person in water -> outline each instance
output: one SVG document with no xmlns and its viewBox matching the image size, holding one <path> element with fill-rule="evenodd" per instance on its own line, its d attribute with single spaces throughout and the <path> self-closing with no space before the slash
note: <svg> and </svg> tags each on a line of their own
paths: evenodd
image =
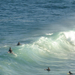
<svg viewBox="0 0 75 75">
<path fill-rule="evenodd" d="M 50 71 L 50 70 L 49 66 L 47 70 L 46 68 L 45 70 Z"/>
<path fill-rule="evenodd" d="M 20 42 L 18 42 L 17 46 L 20 45 Z"/>
<path fill-rule="evenodd" d="M 10 46 L 8 53 L 10 53 L 14 54 L 12 51 L 11 47 Z"/>
<path fill-rule="evenodd" d="M 70 70 L 69 73 L 70 75 L 73 74 L 73 72 L 72 74 Z"/>
</svg>

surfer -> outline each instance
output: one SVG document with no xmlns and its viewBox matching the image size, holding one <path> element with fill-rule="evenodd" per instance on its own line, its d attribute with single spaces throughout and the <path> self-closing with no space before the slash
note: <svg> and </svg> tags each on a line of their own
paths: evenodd
<svg viewBox="0 0 75 75">
<path fill-rule="evenodd" d="M 21 45 L 20 44 L 20 42 L 18 42 L 17 46 Z"/>
<path fill-rule="evenodd" d="M 72 74 L 70 70 L 69 73 L 70 75 L 73 74 L 73 72 Z"/>
<path fill-rule="evenodd" d="M 18 55 L 14 53 L 13 53 L 11 48 L 10 46 L 8 53 L 10 53 L 16 56 Z"/>
<path fill-rule="evenodd" d="M 8 53 L 10 53 L 14 54 L 12 51 L 11 47 L 10 46 Z"/>
<path fill-rule="evenodd" d="M 50 70 L 49 66 L 47 70 L 46 68 L 45 70 L 50 71 Z"/>
</svg>

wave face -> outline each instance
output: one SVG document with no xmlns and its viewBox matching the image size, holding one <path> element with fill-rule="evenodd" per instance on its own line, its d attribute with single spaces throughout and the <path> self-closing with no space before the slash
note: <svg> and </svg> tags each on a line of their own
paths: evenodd
<svg viewBox="0 0 75 75">
<path fill-rule="evenodd" d="M 0 75 L 50 75 L 67 75 L 68 72 L 71 71 L 74 73 L 75 73 L 75 51 L 75 1 L 73 0 L 1 0 L 0 3 Z M 8 53 L 9 48 L 10 46 L 15 54 L 15 55 Z M 52 71 L 48 72 L 45 70 L 44 69 L 48 68 L 49 66 L 51 70 Z M 16 46 L 19 41 L 21 44 L 20 46 Z"/>
<path fill-rule="evenodd" d="M 51 69 L 51 73 L 50 71 L 49 73 L 52 74 L 54 75 L 55 73 L 59 75 L 63 72 L 66 75 L 66 71 L 67 73 L 69 69 L 68 68 L 73 71 L 73 66 L 75 65 L 74 61 L 75 61 L 74 55 L 75 57 L 75 31 L 70 31 L 66 32 L 52 33 L 46 34 L 46 35 L 41 37 L 37 39 L 38 40 L 34 42 L 29 44 L 23 44 L 19 46 L 14 46 L 12 47 L 13 51 L 16 55 L 14 55 L 6 53 L 6 49 L 7 50 L 9 46 L 4 46 L 0 48 L 0 49 L 4 49 L 4 52 L 0 54 L 0 61 L 1 59 L 0 66 L 0 70 L 1 68 L 0 74 L 3 75 L 11 75 L 9 74 L 13 75 L 14 74 L 19 75 L 23 74 L 22 75 L 26 74 L 27 75 L 36 75 L 34 74 L 39 75 L 43 75 L 44 73 L 44 75 L 48 74 L 48 72 L 47 73 L 44 69 L 48 67 L 52 68 Z"/>
</svg>

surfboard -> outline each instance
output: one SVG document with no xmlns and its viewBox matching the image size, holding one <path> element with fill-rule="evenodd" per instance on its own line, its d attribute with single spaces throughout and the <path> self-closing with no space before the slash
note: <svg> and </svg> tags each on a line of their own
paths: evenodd
<svg viewBox="0 0 75 75">
<path fill-rule="evenodd" d="M 73 75 L 74 74 L 66 73 L 69 75 Z"/>
<path fill-rule="evenodd" d="M 67 74 L 69 74 L 68 72 Z"/>
</svg>

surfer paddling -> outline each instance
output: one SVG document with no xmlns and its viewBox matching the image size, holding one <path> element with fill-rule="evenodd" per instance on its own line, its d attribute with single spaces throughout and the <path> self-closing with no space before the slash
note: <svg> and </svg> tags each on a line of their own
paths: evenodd
<svg viewBox="0 0 75 75">
<path fill-rule="evenodd" d="M 16 56 L 18 55 L 14 53 L 13 53 L 11 48 L 10 46 L 8 53 L 10 53 Z"/>
<path fill-rule="evenodd" d="M 8 53 L 10 53 L 14 54 L 12 51 L 11 47 L 10 46 Z"/>
<path fill-rule="evenodd" d="M 73 73 L 72 74 L 70 70 L 69 73 L 70 75 L 74 74 Z"/>
<path fill-rule="evenodd" d="M 48 69 L 43 69 L 49 71 L 50 71 L 50 70 L 49 66 Z"/>
<path fill-rule="evenodd" d="M 17 46 L 21 45 L 20 44 L 20 42 L 18 42 Z"/>
</svg>

